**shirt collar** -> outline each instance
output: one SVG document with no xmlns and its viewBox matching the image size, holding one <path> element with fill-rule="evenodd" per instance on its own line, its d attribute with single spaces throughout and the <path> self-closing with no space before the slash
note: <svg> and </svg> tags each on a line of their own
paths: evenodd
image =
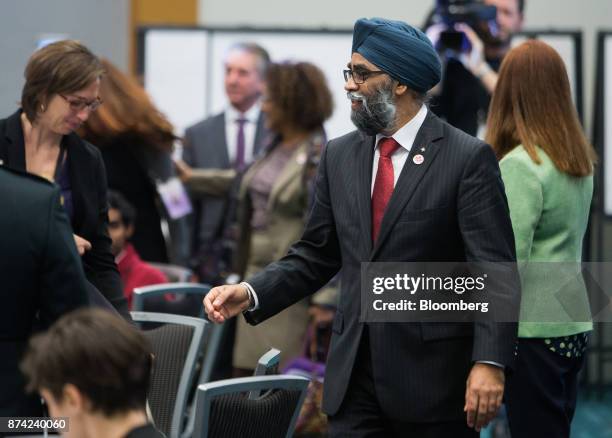
<svg viewBox="0 0 612 438">
<path fill-rule="evenodd" d="M 391 136 L 393 138 L 399 143 L 399 145 L 408 151 L 410 151 L 417 134 L 423 123 L 427 115 L 427 107 L 423 104 L 420 109 L 414 117 Z M 387 137 L 382 134 L 377 134 L 376 136 L 375 149 L 381 139 Z"/>
<path fill-rule="evenodd" d="M 131 260 L 135 256 L 137 256 L 135 249 L 131 243 L 127 242 L 126 243 L 124 247 L 121 251 L 115 258 L 115 263 L 118 265 L 123 262 L 127 260 Z"/>
<path fill-rule="evenodd" d="M 235 121 L 241 118 L 245 119 L 250 123 L 257 123 L 259 116 L 261 108 L 261 102 L 259 99 L 255 104 L 250 107 L 245 113 L 240 113 L 237 109 L 230 105 L 226 108 L 226 121 Z"/>
</svg>

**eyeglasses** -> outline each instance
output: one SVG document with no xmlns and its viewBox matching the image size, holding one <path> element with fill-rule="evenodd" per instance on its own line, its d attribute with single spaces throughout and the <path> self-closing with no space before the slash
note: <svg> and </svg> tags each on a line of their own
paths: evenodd
<svg viewBox="0 0 612 438">
<path fill-rule="evenodd" d="M 382 74 L 385 74 L 386 72 L 378 70 L 379 71 L 361 70 L 358 71 L 350 69 L 343 70 L 343 74 L 345 82 L 348 82 L 349 79 L 352 78 L 355 84 L 362 84 L 371 76 Z"/>
<path fill-rule="evenodd" d="M 92 101 L 88 101 L 84 99 L 68 97 L 61 94 L 59 94 L 69 105 L 71 110 L 75 112 L 80 112 L 87 108 L 92 112 L 96 111 L 103 102 L 99 97 Z"/>
</svg>

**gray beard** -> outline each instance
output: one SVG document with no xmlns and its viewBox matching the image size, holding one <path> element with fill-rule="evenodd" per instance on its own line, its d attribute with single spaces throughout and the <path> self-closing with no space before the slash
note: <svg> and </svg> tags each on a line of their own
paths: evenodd
<svg viewBox="0 0 612 438">
<path fill-rule="evenodd" d="M 358 129 L 368 135 L 373 136 L 380 133 L 391 132 L 394 125 L 396 113 L 396 106 L 393 97 L 392 88 L 392 84 L 389 86 L 382 86 L 371 95 L 373 96 L 367 97 L 359 93 L 348 92 L 347 97 L 351 100 L 360 100 L 362 105 L 359 109 L 351 111 L 351 120 Z"/>
</svg>

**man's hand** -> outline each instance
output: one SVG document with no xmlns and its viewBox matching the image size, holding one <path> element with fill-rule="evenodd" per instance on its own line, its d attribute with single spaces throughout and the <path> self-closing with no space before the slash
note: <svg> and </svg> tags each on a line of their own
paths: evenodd
<svg viewBox="0 0 612 438">
<path fill-rule="evenodd" d="M 183 160 L 179 159 L 174 161 L 175 167 L 177 171 L 178 175 L 180 179 L 183 183 L 187 182 L 192 176 L 192 168 L 186 163 Z"/>
<path fill-rule="evenodd" d="M 205 296 L 203 301 L 206 313 L 210 321 L 218 323 L 222 323 L 226 320 L 235 316 L 248 309 L 250 304 L 248 292 L 245 286 L 239 284 L 237 285 L 226 285 L 212 288 L 209 293 Z"/>
<path fill-rule="evenodd" d="M 490 94 L 494 91 L 498 76 L 496 72 L 489 66 L 485 59 L 484 50 L 484 44 L 474 30 L 466 24 L 462 23 L 455 24 L 456 30 L 464 33 L 468 39 L 471 45 L 471 49 L 469 53 L 461 55 L 459 58 L 466 69 L 479 79 Z"/>
<path fill-rule="evenodd" d="M 92 246 L 90 242 L 83 238 L 75 234 L 73 234 L 73 235 L 78 252 L 80 256 L 83 256 L 85 252 L 91 250 Z"/>
<path fill-rule="evenodd" d="M 464 23 L 458 23 L 454 26 L 456 30 L 462 32 L 466 36 L 470 43 L 471 49 L 469 53 L 461 55 L 460 59 L 464 66 L 476 76 L 479 76 L 480 70 L 486 62 L 484 58 L 484 45 L 482 41 L 473 29 L 468 25 Z"/>
<path fill-rule="evenodd" d="M 502 402 L 505 380 L 504 369 L 493 365 L 481 363 L 475 363 L 467 379 L 464 410 L 467 414 L 467 424 L 478 432 L 492 420 L 497 414 Z"/>
</svg>

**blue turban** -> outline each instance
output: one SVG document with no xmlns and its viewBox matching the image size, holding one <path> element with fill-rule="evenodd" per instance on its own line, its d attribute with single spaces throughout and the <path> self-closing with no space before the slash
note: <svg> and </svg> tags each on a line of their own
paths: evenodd
<svg viewBox="0 0 612 438">
<path fill-rule="evenodd" d="M 421 31 L 403 22 L 379 18 L 367 19 L 363 18 L 356 21 L 353 34 L 352 53 L 357 52 L 379 68 L 401 83 L 418 92 L 426 92 L 435 86 L 441 79 L 441 62 L 429 38 Z"/>
</svg>

